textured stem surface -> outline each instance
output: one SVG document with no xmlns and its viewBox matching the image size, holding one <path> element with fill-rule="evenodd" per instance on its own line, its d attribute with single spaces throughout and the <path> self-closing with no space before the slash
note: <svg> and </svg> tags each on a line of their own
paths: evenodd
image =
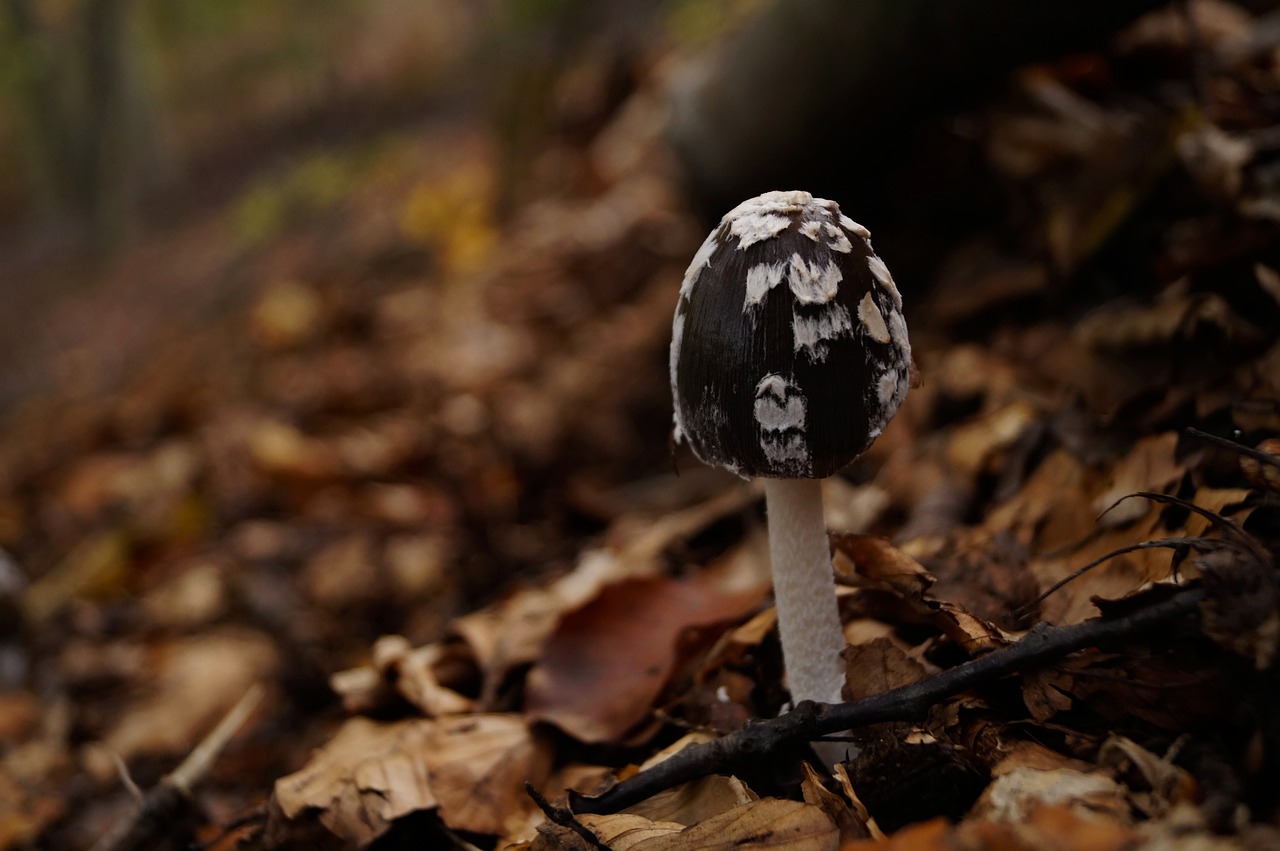
<svg viewBox="0 0 1280 851">
<path fill-rule="evenodd" d="M 836 599 L 834 577 L 823 512 L 821 479 L 765 479 L 773 584 L 785 667 L 793 702 L 812 700 L 827 703 L 840 701 L 844 677 L 844 664 L 840 657 L 844 642 Z"/>
</svg>

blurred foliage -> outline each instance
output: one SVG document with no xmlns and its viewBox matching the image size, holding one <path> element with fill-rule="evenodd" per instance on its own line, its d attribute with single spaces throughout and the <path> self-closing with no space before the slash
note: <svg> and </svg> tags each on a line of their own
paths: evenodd
<svg viewBox="0 0 1280 851">
<path fill-rule="evenodd" d="M 250 187 L 235 205 L 232 218 L 237 236 L 248 245 L 259 245 L 277 236 L 291 225 L 342 200 L 349 192 L 363 170 L 362 158 L 358 156 L 343 156 L 338 152 L 324 151 L 306 158 L 282 174 L 259 182 Z"/>
<path fill-rule="evenodd" d="M 714 40 L 758 10 L 765 0 L 674 0 L 664 4 L 665 27 L 676 43 L 691 45 L 703 44 Z"/>
<path fill-rule="evenodd" d="M 19 214 L 29 204 L 86 218 L 127 218 L 137 188 L 188 173 L 204 162 L 270 149 L 273 138 L 304 130 L 308 124 L 342 130 L 348 112 L 390 112 L 421 102 L 440 86 L 443 74 L 464 56 L 495 3 L 454 0 L 190 0 L 182 3 L 73 0 L 51 3 L 5 0 L 0 17 L 0 157 L 22 165 L 0 177 L 0 216 Z M 101 211 L 103 183 L 120 184 L 106 212 Z M 104 79 L 121 84 L 110 98 L 99 91 Z M 104 17 L 117 16 L 118 25 L 103 26 Z M 305 183 L 332 181 L 318 173 Z"/>
<path fill-rule="evenodd" d="M 493 217 L 493 182 L 491 172 L 475 164 L 458 168 L 444 181 L 432 180 L 420 182 L 412 191 L 401 212 L 400 229 L 410 239 L 437 250 L 443 268 L 452 274 L 464 276 L 476 272 L 483 267 L 499 236 Z"/>
<path fill-rule="evenodd" d="M 212 163 L 271 161 L 275 150 L 296 149 L 300 140 L 333 146 L 368 124 L 431 109 L 433 104 L 462 102 L 488 110 L 503 151 L 497 206 L 507 210 L 533 166 L 531 144 L 555 127 L 562 74 L 584 52 L 601 54 L 601 64 L 654 38 L 692 45 L 712 40 L 759 6 L 762 0 L 670 0 L 660 5 L 634 0 L 187 0 L 177 3 L 155 0 L 1 0 L 0 5 L 0 159 L 21 164 L 0 174 L 0 220 L 39 208 L 52 220 L 79 219 L 110 235 L 126 229 L 137 201 L 155 188 L 200 178 Z M 237 229 L 251 242 L 268 236 L 298 211 L 320 207 L 344 184 L 347 166 L 324 156 L 287 169 L 300 172 L 254 188 L 236 210 Z M 104 15 L 117 17 L 116 26 L 103 27 Z"/>
</svg>

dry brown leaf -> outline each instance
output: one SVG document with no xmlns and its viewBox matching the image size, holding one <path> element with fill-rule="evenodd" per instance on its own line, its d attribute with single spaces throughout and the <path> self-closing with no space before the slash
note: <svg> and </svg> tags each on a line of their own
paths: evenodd
<svg viewBox="0 0 1280 851">
<path fill-rule="evenodd" d="M 910 619 L 930 624 L 972 654 L 986 651 L 1007 644 L 1009 639 L 995 626 L 973 615 L 956 603 L 935 599 L 929 592 L 936 580 L 920 563 L 886 540 L 872 536 L 841 535 L 832 537 L 835 551 L 834 564 L 837 579 L 845 584 L 888 591 L 901 599 L 906 605 L 905 615 Z"/>
<path fill-rule="evenodd" d="M 1113 825 L 1126 825 L 1130 822 L 1129 805 L 1124 787 L 1105 775 L 1062 768 L 1044 771 L 1019 767 L 994 779 L 974 806 L 973 813 L 980 818 L 1019 823 L 1029 820 L 1037 808 L 1043 806 L 1068 807 L 1081 814 L 1107 820 Z"/>
<path fill-rule="evenodd" d="M 464 713 L 474 709 L 474 701 L 444 684 L 441 679 L 448 681 L 447 673 L 451 669 L 456 673 L 460 666 L 471 667 L 459 658 L 459 648 L 453 645 L 436 643 L 412 650 L 396 659 L 391 668 L 396 689 L 403 697 L 429 717 Z"/>
<path fill-rule="evenodd" d="M 285 817 L 294 819 L 310 808 L 319 810 L 319 821 L 342 840 L 363 847 L 385 833 L 395 819 L 415 811 L 435 807 L 438 803 L 428 778 L 426 745 L 435 722 L 418 719 L 382 724 L 363 718 L 353 718 L 299 771 L 275 781 L 274 796 Z"/>
<path fill-rule="evenodd" d="M 855 487 L 840 477 L 832 477 L 822 481 L 826 527 L 833 532 L 848 533 L 864 533 L 880 518 L 891 503 L 891 495 L 873 482 Z"/>
<path fill-rule="evenodd" d="M 582 816 L 581 821 L 595 833 L 603 843 L 618 851 L 709 851 L 737 849 L 785 848 L 789 851 L 835 851 L 839 846 L 839 831 L 819 806 L 782 799 L 763 799 L 739 806 L 687 828 L 680 825 L 641 820 L 636 816 Z"/>
<path fill-rule="evenodd" d="M 656 822 L 673 823 L 688 826 L 727 811 L 735 807 L 759 799 L 739 778 L 720 775 L 709 775 L 663 791 L 624 810 L 628 813 L 641 816 Z"/>
<path fill-rule="evenodd" d="M 1196 796 L 1196 782 L 1188 772 L 1175 764 L 1167 757 L 1160 757 L 1127 738 L 1116 734 L 1111 734 L 1100 748 L 1097 760 L 1099 765 L 1108 768 L 1130 788 L 1130 800 L 1147 818 L 1154 818 L 1166 813 L 1173 807 L 1183 803 L 1194 803 Z"/>
<path fill-rule="evenodd" d="M 688 582 L 662 577 L 629 580 L 606 587 L 588 604 L 563 616 L 557 628 L 546 644 L 527 681 L 525 712 L 532 719 L 552 723 L 581 740 L 591 742 L 613 741 L 644 719 L 676 664 L 676 640 L 686 629 L 729 621 L 742 617 L 758 605 L 767 590 L 763 584 L 732 591 L 715 582 L 710 574 L 701 574 Z"/>
<path fill-rule="evenodd" d="M 839 831 L 821 808 L 804 803 L 780 799 L 764 799 L 736 808 L 686 829 L 669 847 L 653 843 L 652 848 L 669 848 L 673 851 L 704 849 L 784 848 L 790 851 L 820 851 L 837 848 L 839 844 Z"/>
<path fill-rule="evenodd" d="M 1098 614 L 1093 598 L 1114 600 L 1126 597 L 1141 589 L 1145 584 L 1168 576 L 1170 556 L 1166 550 L 1147 550 L 1111 558 L 1060 588 L 1041 603 L 1041 618 L 1048 623 L 1061 625 L 1081 622 Z M 1109 539 L 1097 542 L 1071 556 L 1053 559 L 1034 559 L 1028 563 L 1028 569 L 1046 589 L 1073 573 L 1083 565 L 1120 546 L 1137 543 L 1147 537 L 1134 535 L 1122 543 Z"/>
<path fill-rule="evenodd" d="M 1009 252 L 990 239 L 979 238 L 960 245 L 947 256 L 926 305 L 930 322 L 943 326 L 970 320 L 1004 304 L 1042 292 L 1049 283 L 1049 275 L 1044 263 L 1036 262 Z"/>
<path fill-rule="evenodd" d="M 1254 458 L 1242 457 L 1239 463 L 1243 474 L 1254 486 L 1271 490 L 1274 493 L 1280 493 L 1280 468 L 1274 464 L 1266 464 Z M 1262 441 L 1255 447 L 1258 451 L 1268 454 L 1272 459 L 1280 461 L 1280 438 L 1269 438 Z"/>
<path fill-rule="evenodd" d="M 1167 579 L 1171 574 L 1171 553 L 1168 549 L 1150 548 L 1108 558 L 1054 592 L 1041 605 L 1041 617 L 1050 623 L 1061 624 L 1078 622 L 1096 614 L 1093 598 L 1118 599 L 1131 595 L 1148 583 Z M 1143 516 L 1123 527 L 1102 529 L 1096 534 L 1050 557 L 1031 558 L 1026 570 L 1046 589 L 1073 574 L 1081 568 L 1122 548 L 1139 544 L 1166 534 L 1160 527 L 1160 508 L 1140 499 L 1148 508 Z"/>
<path fill-rule="evenodd" d="M 124 759 L 140 754 L 186 753 L 254 683 L 271 679 L 279 662 L 274 643 L 262 634 L 244 629 L 224 627 L 162 645 L 149 655 L 148 667 L 153 673 L 150 692 L 125 708 L 117 724 L 104 735 L 101 744 L 107 751 Z"/>
<path fill-rule="evenodd" d="M 1216 293 L 1189 294 L 1181 285 L 1168 288 L 1152 305 L 1110 306 L 1092 313 L 1081 320 L 1075 327 L 1076 337 L 1095 351 L 1107 352 L 1175 343 L 1190 343 L 1201 329 L 1210 328 L 1228 345 L 1254 345 L 1262 339 L 1258 328 L 1239 316 L 1224 297 Z"/>
<path fill-rule="evenodd" d="M 435 643 L 414 649 L 402 635 L 381 636 L 373 646 L 371 664 L 338 672 L 330 676 L 330 687 L 343 698 L 344 708 L 353 713 L 368 713 L 396 702 L 398 697 L 404 699 L 430 717 L 468 712 L 474 710 L 474 701 L 449 686 L 474 675 L 474 666 L 467 650 L 455 643 Z"/>
<path fill-rule="evenodd" d="M 581 608 L 609 585 L 630 579 L 653 576 L 661 570 L 660 554 L 671 544 L 693 534 L 717 519 L 739 511 L 756 498 L 755 491 L 747 488 L 735 488 L 688 509 L 663 516 L 658 521 L 646 522 L 631 533 L 614 534 L 613 547 L 585 551 L 572 571 L 543 588 L 523 590 L 493 606 L 455 620 L 451 628 L 470 645 L 485 678 L 480 705 L 487 706 L 510 669 L 536 661 L 543 645 L 564 613 Z"/>
<path fill-rule="evenodd" d="M 1010 742 L 1000 742 L 999 747 L 999 758 L 991 769 L 991 776 L 997 777 L 1019 769 L 1050 770 L 1064 768 L 1080 771 L 1087 771 L 1091 765 L 1082 761 L 1068 757 L 1037 742 L 1028 740 L 1015 740 Z"/>
<path fill-rule="evenodd" d="M 860 811 L 851 805 L 850 801 L 826 789 L 822 784 L 821 779 L 807 762 L 803 764 L 804 777 L 801 786 L 804 801 L 820 808 L 838 829 L 841 843 L 866 838 L 872 835 L 866 823 L 865 807 Z"/>
<path fill-rule="evenodd" d="M 229 597 L 226 580 L 227 566 L 224 562 L 198 558 L 183 561 L 173 566 L 171 576 L 147 593 L 142 602 L 154 623 L 176 629 L 190 629 L 212 623 L 228 609 Z"/>
<path fill-rule="evenodd" d="M 1112 470 L 1109 481 L 1091 503 L 1095 511 L 1100 515 L 1099 524 L 1106 527 L 1122 526 L 1137 520 L 1148 513 L 1150 505 L 1142 499 L 1119 500 L 1126 496 L 1138 492 L 1163 492 L 1177 481 L 1184 473 L 1185 465 L 1176 458 L 1178 435 L 1173 431 L 1140 439 L 1116 464 Z"/>
<path fill-rule="evenodd" d="M 889 638 L 881 637 L 866 643 L 846 647 L 842 653 L 846 668 L 846 680 L 843 696 L 845 700 L 856 701 L 919 681 L 927 675 L 927 670 L 921 662 L 911 657 Z"/>
<path fill-rule="evenodd" d="M 1016 442 L 1025 429 L 1040 418 L 1040 413 L 1028 402 L 1016 400 L 986 412 L 967 421 L 953 430 L 947 442 L 946 453 L 947 460 L 953 468 L 971 478 L 989 469 L 993 458 Z"/>
<path fill-rule="evenodd" d="M 848 766 L 843 762 L 839 762 L 834 765 L 835 777 L 843 792 L 858 821 L 865 826 L 871 838 L 880 839 L 884 838 L 884 834 L 859 797 L 850 778 Z"/>
<path fill-rule="evenodd" d="M 686 826 L 669 822 L 655 822 L 641 816 L 622 813 L 609 815 L 583 815 L 579 820 L 600 838 L 601 842 L 614 851 L 668 847 L 662 844 L 666 840 L 673 840 Z"/>
<path fill-rule="evenodd" d="M 707 656 L 699 673 L 699 678 L 705 678 L 708 673 L 742 660 L 750 652 L 761 644 L 776 628 L 777 620 L 776 609 L 770 608 L 758 613 L 741 625 L 722 634 Z"/>
<path fill-rule="evenodd" d="M 857 587 L 876 587 L 891 591 L 907 600 L 921 600 L 936 580 L 921 564 L 882 538 L 869 535 L 834 535 L 832 539 L 834 550 L 833 564 L 838 581 Z"/>
<path fill-rule="evenodd" d="M 1083 483 L 1084 471 L 1077 459 L 1065 449 L 1057 449 L 1038 465 L 1016 495 L 990 511 L 982 525 L 993 535 L 1007 530 L 1019 537 L 1035 536 L 1041 549 L 1050 549 L 1077 542 L 1087 535 L 1095 526 L 1095 514 L 1091 512 L 1087 501 L 1078 495 Z"/>
<path fill-rule="evenodd" d="M 1016 824 L 980 819 L 967 819 L 958 824 L 949 824 L 945 819 L 937 819 L 908 827 L 881 841 L 861 841 L 842 846 L 842 851 L 958 851 L 962 849 L 983 849 L 987 851 L 1128 851 L 1136 847 L 1172 847 L 1157 843 L 1147 846 L 1138 846 L 1138 837 L 1132 828 L 1081 816 L 1068 807 L 1036 806 L 1026 820 Z M 1171 831 L 1168 836 L 1178 835 Z"/>
<path fill-rule="evenodd" d="M 1022 699 L 1032 717 L 1038 722 L 1044 722 L 1058 713 L 1069 710 L 1072 705 L 1071 689 L 1073 684 L 1071 673 L 1053 668 L 1048 668 L 1028 672 L 1022 677 L 1021 684 Z"/>
<path fill-rule="evenodd" d="M 1250 501 L 1253 495 L 1252 490 L 1236 488 L 1220 488 L 1200 487 L 1190 501 L 1211 513 L 1228 516 L 1237 523 L 1243 522 L 1252 511 L 1252 507 L 1239 508 Z M 1216 531 L 1209 519 L 1197 513 L 1192 513 L 1183 524 L 1184 534 L 1191 537 L 1204 536 L 1217 537 Z"/>
<path fill-rule="evenodd" d="M 441 720 L 425 731 L 424 744 L 432 791 L 438 800 L 441 819 L 452 829 L 497 835 L 509 835 L 525 825 L 534 805 L 523 788 L 526 781 L 539 788 L 549 775 L 551 754 L 548 743 L 533 732 L 527 722 L 518 716 L 506 714 L 484 714 L 451 717 Z"/>
</svg>

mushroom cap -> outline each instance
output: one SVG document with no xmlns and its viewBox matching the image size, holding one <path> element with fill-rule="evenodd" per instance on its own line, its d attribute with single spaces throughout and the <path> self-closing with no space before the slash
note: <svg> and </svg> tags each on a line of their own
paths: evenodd
<svg viewBox="0 0 1280 851">
<path fill-rule="evenodd" d="M 841 213 L 837 204 L 802 191 L 772 191 L 749 200 L 731 210 L 705 240 L 684 276 L 674 317 L 670 361 L 676 441 L 686 440 L 699 459 L 742 475 L 778 478 L 821 478 L 831 475 L 863 453 L 896 412 L 910 385 L 911 356 L 901 297 L 885 264 L 872 252 L 867 229 Z"/>
</svg>

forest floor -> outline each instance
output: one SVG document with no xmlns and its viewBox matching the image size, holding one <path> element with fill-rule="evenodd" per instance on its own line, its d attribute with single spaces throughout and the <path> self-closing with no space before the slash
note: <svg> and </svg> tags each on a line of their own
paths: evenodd
<svg viewBox="0 0 1280 851">
<path fill-rule="evenodd" d="M 996 226 L 956 240 L 930 281 L 900 280 L 921 382 L 869 453 L 824 485 L 845 629 L 849 705 L 947 681 L 931 699 L 847 728 L 850 757 L 830 776 L 793 736 L 770 738 L 787 699 L 771 601 L 759 488 L 671 451 L 667 351 L 678 281 L 708 227 L 688 211 L 662 141 L 665 56 L 636 60 L 624 97 L 611 82 L 618 63 L 596 59 L 566 75 L 518 193 L 505 192 L 502 148 L 488 124 L 462 119 L 415 124 L 308 157 L 224 207 L 140 237 L 111 263 L 66 267 L 53 320 L 61 331 L 38 367 L 59 389 L 18 405 L 0 432 L 0 849 L 168 847 L 753 848 L 1273 848 L 1280 844 L 1280 581 L 1280 185 L 1276 184 L 1280 39 L 1235 5 L 1202 2 L 1198 44 L 1172 10 L 1145 18 L 1098 52 L 1019 70 L 953 122 L 1004 201 Z M 708 755 L 696 775 L 620 811 L 599 795 L 640 782 L 679 751 Z M 683 750 L 742 731 L 766 730 L 767 750 Z M 1018 662 L 1028 634 L 1050 649 Z"/>
</svg>

